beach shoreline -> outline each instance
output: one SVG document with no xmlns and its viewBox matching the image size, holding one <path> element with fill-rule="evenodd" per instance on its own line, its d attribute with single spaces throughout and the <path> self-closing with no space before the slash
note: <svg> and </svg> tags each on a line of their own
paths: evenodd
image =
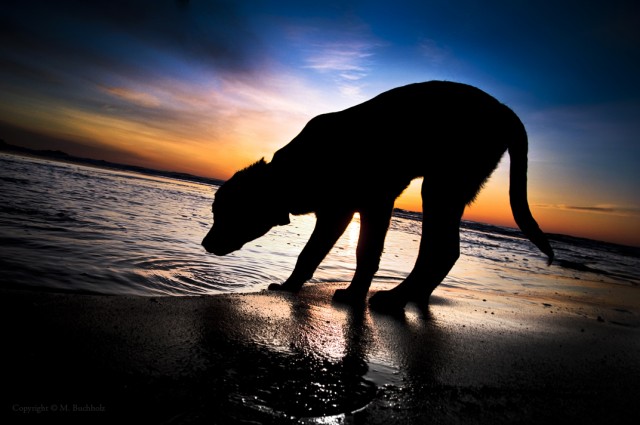
<svg viewBox="0 0 640 425">
<path fill-rule="evenodd" d="M 88 421 L 107 424 L 124 419 L 158 423 L 336 423 L 388 424 L 433 423 L 539 423 L 568 421 L 583 423 L 635 423 L 639 417 L 635 398 L 640 392 L 640 330 L 637 311 L 618 311 L 620 317 L 601 314 L 602 306 L 561 305 L 517 295 L 504 295 L 440 287 L 426 312 L 411 305 L 401 318 L 372 313 L 366 306 L 350 307 L 331 303 L 331 292 L 345 283 L 307 285 L 297 295 L 267 292 L 177 297 L 153 297 L 86 295 L 11 289 L 1 289 L 2 332 L 6 337 L 6 394 L 1 414 L 14 422 Z M 372 292 L 385 287 L 375 283 Z"/>
</svg>

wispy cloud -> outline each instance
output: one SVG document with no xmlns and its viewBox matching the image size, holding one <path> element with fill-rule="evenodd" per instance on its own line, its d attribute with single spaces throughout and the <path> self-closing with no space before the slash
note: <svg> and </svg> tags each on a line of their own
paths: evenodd
<svg viewBox="0 0 640 425">
<path fill-rule="evenodd" d="M 344 41 L 340 42 L 332 42 L 321 44 L 315 44 L 306 60 L 305 68 L 311 69 L 321 73 L 331 75 L 334 79 L 339 89 L 342 94 L 351 97 L 358 97 L 361 93 L 363 86 L 362 81 L 371 73 L 375 44 L 359 41 Z"/>
<path fill-rule="evenodd" d="M 134 105 L 146 107 L 156 107 L 160 106 L 161 102 L 157 97 L 149 93 L 134 90 L 122 87 L 102 87 L 103 91 L 114 97 L 134 104 Z"/>
<path fill-rule="evenodd" d="M 2 22 L 3 42 L 0 51 L 2 65 L 0 75 L 3 79 L 7 65 L 45 85 L 50 83 L 52 77 L 74 88 L 88 80 L 107 82 L 112 85 L 121 78 L 136 78 L 145 79 L 160 75 L 184 76 L 186 70 L 197 66 L 217 72 L 251 73 L 262 60 L 259 37 L 238 10 L 235 3 L 222 0 L 192 3 L 145 0 L 131 2 L 96 0 L 90 2 L 33 0 L 29 2 L 17 2 L 3 11 Z"/>
<path fill-rule="evenodd" d="M 359 98 L 367 78 L 372 74 L 375 62 L 376 50 L 384 44 L 371 35 L 367 26 L 356 23 L 351 23 L 345 26 L 349 30 L 338 30 L 334 29 L 328 33 L 315 27 L 298 27 L 290 30 L 295 48 L 299 49 L 302 59 L 302 68 L 314 71 L 331 79 L 341 93 L 347 97 L 352 98 Z"/>
<path fill-rule="evenodd" d="M 441 65 L 447 60 L 451 59 L 451 54 L 448 49 L 438 44 L 435 40 L 431 39 L 423 38 L 418 44 L 418 50 L 422 56 L 426 58 L 431 64 L 436 65 Z"/>
<path fill-rule="evenodd" d="M 535 207 L 549 209 L 555 209 L 572 211 L 586 213 L 608 215 L 626 217 L 640 217 L 640 208 L 630 207 L 612 204 L 582 205 L 552 204 L 536 204 Z"/>
<path fill-rule="evenodd" d="M 307 57 L 307 63 L 306 67 L 321 72 L 336 72 L 342 77 L 349 80 L 357 80 L 367 76 L 369 69 L 367 61 L 373 55 L 371 52 L 373 46 L 360 42 L 333 42 L 335 43 L 317 44 L 311 56 Z"/>
</svg>

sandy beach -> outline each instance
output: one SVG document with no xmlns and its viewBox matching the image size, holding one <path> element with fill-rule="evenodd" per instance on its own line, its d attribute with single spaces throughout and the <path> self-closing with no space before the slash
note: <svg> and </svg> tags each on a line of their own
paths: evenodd
<svg viewBox="0 0 640 425">
<path fill-rule="evenodd" d="M 308 285 L 297 295 L 267 292 L 191 297 L 160 297 L 104 296 L 3 289 L 1 299 L 5 392 L 1 414 L 11 423 L 69 421 L 88 423 L 121 423 L 122 419 L 150 423 L 340 424 L 485 423 L 637 423 L 640 410 L 636 401 L 640 390 L 640 321 L 637 310 L 582 302 L 532 299 L 527 296 L 492 294 L 440 287 L 426 312 L 410 305 L 403 317 L 390 317 L 360 308 L 332 304 L 331 293 L 343 283 Z"/>
</svg>

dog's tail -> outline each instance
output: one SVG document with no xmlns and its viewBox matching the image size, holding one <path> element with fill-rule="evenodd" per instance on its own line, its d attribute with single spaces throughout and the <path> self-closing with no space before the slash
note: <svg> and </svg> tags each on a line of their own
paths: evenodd
<svg viewBox="0 0 640 425">
<path fill-rule="evenodd" d="M 508 148 L 510 159 L 510 187 L 509 191 L 511 208 L 515 221 L 527 238 L 535 244 L 543 253 L 547 255 L 549 265 L 553 261 L 554 253 L 550 245 L 546 236 L 539 227 L 532 215 L 529 206 L 527 196 L 527 162 L 528 140 L 526 131 L 523 124 L 513 111 L 507 108 L 514 119 L 513 122 L 515 132 L 511 130 L 508 141 Z"/>
</svg>

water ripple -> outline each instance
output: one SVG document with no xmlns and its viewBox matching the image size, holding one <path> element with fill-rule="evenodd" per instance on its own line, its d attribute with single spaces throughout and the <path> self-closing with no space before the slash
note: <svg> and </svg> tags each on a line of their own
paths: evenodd
<svg viewBox="0 0 640 425">
<path fill-rule="evenodd" d="M 216 187 L 204 184 L 0 154 L 0 268 L 3 273 L 2 284 L 10 286 L 36 286 L 63 290 L 110 294 L 187 295 L 263 289 L 270 283 L 284 281 L 291 271 L 315 224 L 314 216 L 292 217 L 291 225 L 275 228 L 260 239 L 225 257 L 207 254 L 199 243 L 212 222 L 210 206 Z M 462 255 L 444 285 L 474 287 L 502 291 L 519 286 L 528 288 L 543 287 L 552 279 L 557 287 L 587 280 L 603 284 L 638 286 L 639 254 L 636 250 L 563 237 L 553 241 L 559 261 L 551 267 L 546 267 L 546 259 L 526 240 L 513 230 L 465 222 L 461 234 Z M 418 213 L 399 212 L 392 220 L 376 280 L 399 283 L 413 268 L 419 246 L 421 225 Z M 356 217 L 314 275 L 314 282 L 350 281 L 355 268 L 355 251 L 360 223 Z"/>
</svg>

